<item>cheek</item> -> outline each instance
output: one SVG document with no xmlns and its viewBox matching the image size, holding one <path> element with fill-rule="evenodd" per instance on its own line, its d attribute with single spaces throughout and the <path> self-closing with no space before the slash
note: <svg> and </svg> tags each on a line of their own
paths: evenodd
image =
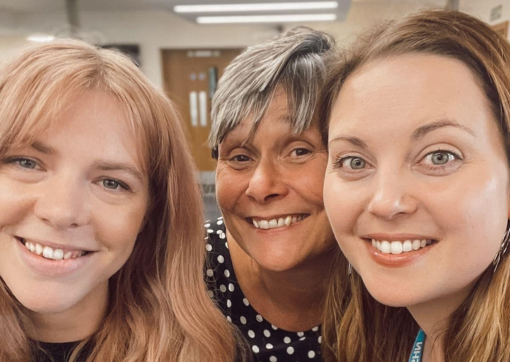
<svg viewBox="0 0 510 362">
<path fill-rule="evenodd" d="M 3 205 L 0 209 L 0 232 L 4 226 L 5 226 L 19 222 L 27 214 L 34 204 L 34 200 L 30 197 L 26 191 L 19 190 L 8 183 L 3 182 L 0 175 L 0 205 Z"/>
<path fill-rule="evenodd" d="M 355 221 L 355 216 L 357 213 L 357 204 L 356 199 L 351 192 L 344 187 L 342 183 L 337 181 L 335 175 L 330 174 L 325 176 L 324 183 L 324 190 L 323 194 L 324 200 L 324 206 L 333 231 L 341 247 L 341 243 L 345 238 L 341 236 L 351 229 L 352 229 Z"/>
<path fill-rule="evenodd" d="M 119 251 L 123 254 L 129 255 L 140 232 L 144 225 L 144 218 L 147 211 L 147 204 L 144 202 L 140 202 L 125 208 L 117 210 L 113 210 L 110 208 L 104 208 L 99 212 L 95 213 L 95 218 L 94 222 L 95 226 L 96 238 L 108 248 Z M 95 210 L 99 211 L 99 207 Z"/>
<path fill-rule="evenodd" d="M 248 185 L 250 177 L 248 174 L 244 174 L 237 172 L 233 172 L 227 169 L 222 169 L 218 167 L 216 178 L 216 197 L 220 209 L 227 211 L 232 211 L 238 200 L 243 195 L 247 188 L 247 183 Z"/>
<path fill-rule="evenodd" d="M 460 235 L 464 240 L 459 241 L 464 243 L 466 248 L 478 250 L 480 258 L 485 255 L 485 260 L 493 258 L 497 252 L 502 240 L 508 219 L 508 201 L 506 177 L 499 177 L 492 172 L 490 179 L 484 175 L 473 175 L 470 181 L 459 185 L 457 189 L 443 195 L 441 203 L 442 207 L 440 216 L 443 220 L 448 222 L 445 228 L 447 232 Z"/>
</svg>

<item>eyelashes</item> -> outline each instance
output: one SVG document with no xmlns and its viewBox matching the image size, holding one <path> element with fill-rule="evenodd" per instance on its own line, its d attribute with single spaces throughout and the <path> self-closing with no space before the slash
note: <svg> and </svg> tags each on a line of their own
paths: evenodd
<svg viewBox="0 0 510 362">
<path fill-rule="evenodd" d="M 452 151 L 441 149 L 436 149 L 436 150 L 429 152 L 418 161 L 414 166 L 426 173 L 439 176 L 447 174 L 457 169 L 462 164 L 463 158 L 457 153 Z M 349 175 L 360 175 L 375 167 L 363 157 L 356 155 L 343 155 L 345 156 L 338 157 L 332 165 L 332 168 Z"/>
</svg>

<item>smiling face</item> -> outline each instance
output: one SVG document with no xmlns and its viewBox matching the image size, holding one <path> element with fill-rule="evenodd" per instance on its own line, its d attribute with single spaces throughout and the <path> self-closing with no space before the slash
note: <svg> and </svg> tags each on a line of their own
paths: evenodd
<svg viewBox="0 0 510 362">
<path fill-rule="evenodd" d="M 94 308 L 101 308 L 106 303 L 108 279 L 121 268 L 130 255 L 143 222 L 148 202 L 148 181 L 139 158 L 139 146 L 130 129 L 124 112 L 116 100 L 109 95 L 98 91 L 89 91 L 82 94 L 62 116 L 41 134 L 36 136 L 34 142 L 10 149 L 3 157 L 0 166 L 0 202 L 3 206 L 0 212 L 0 276 L 18 300 L 27 308 L 41 315 L 63 314 L 80 324 L 80 316 Z"/>
<path fill-rule="evenodd" d="M 282 92 L 277 92 L 274 100 L 252 138 L 248 139 L 252 124 L 248 119 L 228 133 L 224 140 L 219 146 L 219 157 L 216 176 L 217 198 L 228 230 L 238 244 L 258 265 L 267 270 L 283 271 L 293 268 L 326 252 L 334 246 L 334 239 L 324 211 L 322 192 L 323 181 L 327 160 L 327 155 L 317 126 L 313 126 L 299 135 L 294 135 L 288 120 L 286 95 Z"/>
<path fill-rule="evenodd" d="M 365 65 L 351 76 L 343 86 L 331 114 L 329 133 L 329 158 L 324 187 L 325 206 L 335 234 L 343 251 L 375 299 L 387 305 L 408 307 L 433 302 L 458 305 L 472 288 L 475 282 L 491 263 L 501 244 L 509 214 L 509 169 L 501 136 L 484 94 L 468 68 L 461 62 L 441 56 L 409 54 L 379 60 Z"/>
</svg>

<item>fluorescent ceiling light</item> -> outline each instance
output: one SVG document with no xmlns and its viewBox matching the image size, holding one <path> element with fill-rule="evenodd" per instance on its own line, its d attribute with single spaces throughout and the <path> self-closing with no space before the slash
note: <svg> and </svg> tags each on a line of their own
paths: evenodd
<svg viewBox="0 0 510 362">
<path fill-rule="evenodd" d="M 44 43 L 53 41 L 55 38 L 54 36 L 46 34 L 34 34 L 27 37 L 27 39 L 28 41 L 33 42 Z"/>
<path fill-rule="evenodd" d="M 227 4 L 205 5 L 178 5 L 174 7 L 174 11 L 178 13 L 196 13 L 219 12 L 238 12 L 261 11 L 299 10 L 333 9 L 338 7 L 339 5 L 337 1 L 318 1 L 314 2 L 296 2 L 274 3 L 261 3 L 239 4 Z"/>
<path fill-rule="evenodd" d="M 253 16 L 227 16 L 205 17 L 197 17 L 196 22 L 202 24 L 236 23 L 270 23 L 293 22 L 316 21 L 333 21 L 337 19 L 337 14 L 303 14 L 301 15 L 275 15 Z"/>
</svg>

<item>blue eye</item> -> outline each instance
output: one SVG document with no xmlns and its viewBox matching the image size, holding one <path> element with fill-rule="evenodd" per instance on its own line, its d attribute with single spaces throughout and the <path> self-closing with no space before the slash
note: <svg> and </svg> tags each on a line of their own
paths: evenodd
<svg viewBox="0 0 510 362">
<path fill-rule="evenodd" d="M 18 163 L 21 167 L 30 169 L 34 169 L 37 167 L 37 163 L 33 160 L 29 159 L 20 159 L 19 158 Z"/>
<path fill-rule="evenodd" d="M 122 189 L 125 190 L 129 190 L 129 187 L 125 184 L 124 183 L 114 179 L 105 179 L 101 182 L 104 188 L 111 190 L 118 190 Z"/>
<path fill-rule="evenodd" d="M 444 151 L 437 151 L 430 154 L 430 161 L 435 165 L 443 165 L 455 159 L 455 157 L 452 153 Z"/>
<path fill-rule="evenodd" d="M 366 161 L 363 159 L 359 157 L 347 156 L 348 157 L 343 157 L 339 159 L 335 162 L 335 167 L 338 168 L 344 168 L 355 170 L 360 170 L 365 168 L 366 166 Z"/>
<path fill-rule="evenodd" d="M 452 162 L 459 160 L 461 160 L 461 157 L 454 153 L 450 151 L 442 150 L 436 150 L 425 155 L 424 159 L 424 163 L 431 167 L 437 166 L 439 167 L 447 165 Z"/>
<path fill-rule="evenodd" d="M 13 164 L 20 167 L 24 169 L 34 169 L 38 168 L 38 162 L 34 160 L 29 158 L 19 157 L 11 157 L 13 158 L 9 158 L 4 161 L 5 164 Z"/>
</svg>

